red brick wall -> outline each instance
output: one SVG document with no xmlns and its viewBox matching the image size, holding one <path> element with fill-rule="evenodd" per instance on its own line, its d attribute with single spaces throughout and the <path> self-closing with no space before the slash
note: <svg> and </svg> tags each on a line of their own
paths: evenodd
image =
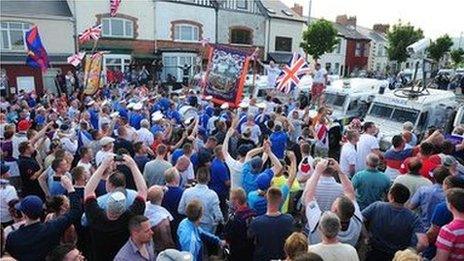
<svg viewBox="0 0 464 261">
<path fill-rule="evenodd" d="M 362 56 L 357 57 L 356 54 L 356 42 L 361 40 L 348 39 L 347 42 L 345 63 L 348 68 L 348 73 L 350 73 L 356 68 L 362 69 L 366 69 L 367 68 L 368 60 L 368 55 L 369 49 L 366 47 L 364 51 L 364 55 Z M 367 41 L 360 41 L 367 44 L 369 42 Z"/>
<path fill-rule="evenodd" d="M 36 90 L 37 94 L 41 94 L 44 90 L 42 73 L 40 69 L 34 69 L 26 65 L 18 64 L 2 64 L 2 68 L 5 68 L 8 77 L 9 87 L 16 87 L 17 83 L 16 78 L 23 76 L 33 76 Z M 74 71 L 76 69 L 71 65 L 52 65 L 52 68 L 59 68 L 65 73 L 70 70 Z"/>
</svg>

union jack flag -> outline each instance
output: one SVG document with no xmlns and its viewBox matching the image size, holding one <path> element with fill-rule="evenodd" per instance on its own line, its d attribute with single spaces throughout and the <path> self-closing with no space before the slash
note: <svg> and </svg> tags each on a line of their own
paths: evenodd
<svg viewBox="0 0 464 261">
<path fill-rule="evenodd" d="M 122 0 L 110 0 L 110 14 L 112 17 L 115 16 L 119 8 L 121 1 Z"/>
<path fill-rule="evenodd" d="M 309 72 L 309 66 L 301 55 L 297 53 L 294 53 L 292 58 L 287 65 L 283 68 L 281 73 L 276 81 L 277 88 L 278 90 L 287 94 L 291 92 L 299 83 L 302 77 Z"/>
<path fill-rule="evenodd" d="M 91 39 L 97 40 L 100 38 L 102 30 L 102 26 L 101 24 L 87 29 L 79 36 L 79 41 L 81 44 L 86 42 L 90 40 Z"/>
</svg>

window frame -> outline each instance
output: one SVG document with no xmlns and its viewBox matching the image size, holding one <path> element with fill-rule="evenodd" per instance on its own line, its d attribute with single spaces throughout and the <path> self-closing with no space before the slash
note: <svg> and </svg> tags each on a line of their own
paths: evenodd
<svg viewBox="0 0 464 261">
<path fill-rule="evenodd" d="M 129 19 L 117 17 L 103 17 L 102 19 L 101 17 L 102 29 L 102 37 L 113 38 L 120 38 L 131 39 L 135 38 L 135 22 Z M 113 31 L 112 26 L 112 21 L 117 21 L 115 20 L 122 21 L 122 25 L 123 35 L 114 35 L 112 31 Z M 105 23 L 105 20 L 108 21 L 108 30 L 110 31 L 106 35 L 103 29 L 104 28 L 103 23 Z M 126 23 L 130 23 L 131 24 L 130 28 L 132 28 L 131 35 L 127 35 L 126 28 L 127 30 Z"/>
<path fill-rule="evenodd" d="M 25 35 L 31 28 L 33 25 L 32 23 L 19 21 L 0 21 L 0 33 L 1 37 L 0 50 L 8 52 L 19 52 L 27 50 L 27 47 Z M 15 46 L 19 46 L 17 45 L 13 45 L 11 41 L 11 33 L 12 29 L 14 31 L 22 31 L 23 48 L 21 49 L 14 49 L 11 47 Z M 3 32 L 6 32 L 7 34 L 8 48 L 5 48 L 3 44 Z M 21 24 L 21 28 L 11 28 L 10 24 Z M 3 28 L 1 24 L 3 24 L 3 23 L 7 24 L 7 28 Z"/>
<path fill-rule="evenodd" d="M 249 29 L 250 28 L 237 27 L 235 28 L 230 28 L 230 36 L 229 43 L 235 45 L 245 45 L 249 46 L 253 45 L 253 30 Z M 247 32 L 249 35 L 249 42 L 247 43 L 241 43 L 235 42 L 233 41 L 234 35 L 234 31 L 238 31 Z"/>
<path fill-rule="evenodd" d="M 275 36 L 275 51 L 278 52 L 292 52 L 293 38 L 289 37 L 279 36 Z M 280 38 L 282 40 L 290 40 L 289 45 L 289 50 L 283 50 L 280 48 L 278 48 L 278 38 Z"/>
<path fill-rule="evenodd" d="M 174 26 L 173 31 L 173 40 L 179 42 L 198 42 L 200 39 L 200 27 L 197 25 L 192 24 L 188 23 L 177 23 L 172 26 Z M 182 32 L 181 28 L 184 27 L 190 27 L 193 38 L 194 39 L 188 40 L 190 39 L 182 39 Z M 179 38 L 176 38 L 176 31 L 178 27 L 179 29 Z M 196 30 L 196 35 L 195 32 L 195 28 Z"/>
<path fill-rule="evenodd" d="M 246 0 L 236 0 L 236 8 L 242 10 L 248 10 L 248 1 Z M 244 6 L 240 6 L 240 4 L 244 4 Z"/>
</svg>

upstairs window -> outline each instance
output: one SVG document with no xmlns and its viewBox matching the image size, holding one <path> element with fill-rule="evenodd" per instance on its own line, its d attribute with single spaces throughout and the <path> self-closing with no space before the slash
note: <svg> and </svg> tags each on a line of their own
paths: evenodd
<svg viewBox="0 0 464 261">
<path fill-rule="evenodd" d="M 252 34 L 251 30 L 243 29 L 231 29 L 230 43 L 235 44 L 241 44 L 248 45 L 252 45 Z"/>
<path fill-rule="evenodd" d="M 275 51 L 291 52 L 292 50 L 292 38 L 284 37 L 276 37 L 275 42 Z"/>
<path fill-rule="evenodd" d="M 25 36 L 26 32 L 30 29 L 31 25 L 32 24 L 20 22 L 0 22 L 0 49 L 4 50 L 21 51 L 26 50 L 25 40 Z"/>
<path fill-rule="evenodd" d="M 129 38 L 133 38 L 134 36 L 134 25 L 133 21 L 121 18 L 102 18 L 102 36 L 106 37 Z"/>
<path fill-rule="evenodd" d="M 188 24 L 176 24 L 174 28 L 174 40 L 179 41 L 199 41 L 199 27 L 194 25 Z"/>
<path fill-rule="evenodd" d="M 365 48 L 365 44 L 362 42 L 357 42 L 356 44 L 356 48 L 355 55 L 356 57 L 360 57 L 364 56 L 366 51 Z"/>
<path fill-rule="evenodd" d="M 245 11 L 248 7 L 247 4 L 248 4 L 247 0 L 236 0 L 236 8 L 239 9 L 245 9 Z"/>
</svg>

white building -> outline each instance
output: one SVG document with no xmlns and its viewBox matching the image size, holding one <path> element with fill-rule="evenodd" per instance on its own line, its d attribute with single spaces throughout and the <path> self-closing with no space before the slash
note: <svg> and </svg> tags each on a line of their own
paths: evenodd
<svg viewBox="0 0 464 261">
<path fill-rule="evenodd" d="M 347 41 L 343 36 L 340 35 L 338 36 L 339 42 L 335 47 L 333 51 L 329 53 L 326 53 L 320 57 L 319 62 L 323 68 L 327 70 L 329 74 L 334 75 L 340 75 L 340 76 L 344 75 L 345 61 L 346 57 Z"/>
<path fill-rule="evenodd" d="M 369 52 L 368 67 L 368 71 L 384 74 L 389 63 L 387 51 L 388 45 L 388 41 L 386 38 L 385 32 L 380 32 L 372 29 L 364 28 L 366 27 L 357 26 L 357 30 L 362 34 L 370 39 L 371 39 Z M 378 25 L 384 29 L 388 29 L 388 25 Z M 376 28 L 377 24 L 373 26 Z"/>
</svg>

